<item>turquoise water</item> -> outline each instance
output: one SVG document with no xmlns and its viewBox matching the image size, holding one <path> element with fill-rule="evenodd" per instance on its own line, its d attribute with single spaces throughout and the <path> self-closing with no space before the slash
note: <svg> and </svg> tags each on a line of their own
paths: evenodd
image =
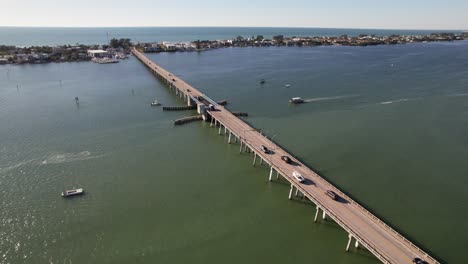
<svg viewBox="0 0 468 264">
<path fill-rule="evenodd" d="M 69 63 L 36 65 L 0 66 L 0 73 L 0 263 L 263 263 L 380 263 L 363 249 L 344 252 L 348 235 L 332 221 L 313 223 L 314 207 L 301 201 L 288 201 L 288 185 L 281 182 L 267 182 L 268 168 L 251 166 L 251 156 L 239 154 L 237 145 L 226 145 L 226 139 L 204 123 L 193 123 L 178 127 L 171 125 L 174 119 L 189 115 L 193 112 L 164 112 L 159 108 L 150 108 L 149 103 L 156 98 L 165 105 L 183 104 L 132 57 L 117 64 Z M 465 157 L 468 153 L 468 42 L 456 42 L 358 48 L 348 47 L 288 48 L 233 48 L 194 53 L 150 54 L 152 58 L 215 99 L 228 99 L 230 109 L 249 112 L 248 122 L 260 129 L 405 235 L 445 263 L 464 263 L 463 246 L 468 243 L 466 219 L 468 199 Z M 65 200 L 59 196 L 63 188 L 84 187 L 87 194 L 76 199 Z M 297 106 L 288 105 L 288 98 L 299 95 L 310 102 Z M 260 79 L 266 79 L 266 85 L 259 85 Z M 75 104 L 75 96 L 79 96 L 80 104 Z"/>
<path fill-rule="evenodd" d="M 81 44 L 104 44 L 108 43 L 107 36 L 110 38 L 130 38 L 134 42 L 188 41 L 201 40 L 233 39 L 239 35 L 246 37 L 261 35 L 270 38 L 275 35 L 282 34 L 286 36 L 339 36 L 345 34 L 352 36 L 356 36 L 360 34 L 393 35 L 391 34 L 412 35 L 424 35 L 436 32 L 443 32 L 439 30 L 405 30 L 357 29 L 313 28 L 276 28 L 254 27 L 135 27 L 87 28 L 68 28 L 18 27 L 0 27 L 0 45 L 12 45 L 23 46 L 40 45 L 50 45 L 48 46 L 80 43 Z"/>
</svg>

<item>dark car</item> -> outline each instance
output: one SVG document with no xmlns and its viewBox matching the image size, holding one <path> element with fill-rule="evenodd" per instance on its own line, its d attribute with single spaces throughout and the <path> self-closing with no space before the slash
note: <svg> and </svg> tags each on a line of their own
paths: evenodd
<svg viewBox="0 0 468 264">
<path fill-rule="evenodd" d="M 281 156 L 281 159 L 287 163 L 287 164 L 291 164 L 292 161 L 291 158 L 290 158 L 287 156 Z"/>
<path fill-rule="evenodd" d="M 334 191 L 328 190 L 327 189 L 326 193 L 328 196 L 334 200 L 337 200 L 338 198 L 338 196 Z"/>
<path fill-rule="evenodd" d="M 263 152 L 268 154 L 269 152 L 270 154 L 270 150 L 266 147 L 263 145 L 261 145 L 261 149 Z"/>
<path fill-rule="evenodd" d="M 172 80 L 175 82 L 176 82 L 176 79 L 173 78 Z"/>
<path fill-rule="evenodd" d="M 427 262 L 417 257 L 413 259 L 412 262 L 416 264 L 428 264 Z"/>
</svg>

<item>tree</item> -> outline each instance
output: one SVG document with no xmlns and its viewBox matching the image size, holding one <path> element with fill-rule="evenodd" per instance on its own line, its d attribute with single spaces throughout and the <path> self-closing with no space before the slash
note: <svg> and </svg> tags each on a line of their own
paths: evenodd
<svg viewBox="0 0 468 264">
<path fill-rule="evenodd" d="M 257 41 L 262 41 L 264 38 L 264 36 L 262 35 L 257 35 L 255 39 Z"/>
<path fill-rule="evenodd" d="M 239 35 L 239 36 L 236 37 L 236 39 L 239 43 L 240 42 L 244 41 L 244 38 L 243 37 Z"/>
<path fill-rule="evenodd" d="M 275 35 L 277 36 L 273 36 L 273 40 L 277 43 L 279 44 L 283 43 L 284 37 L 283 35 Z"/>
</svg>

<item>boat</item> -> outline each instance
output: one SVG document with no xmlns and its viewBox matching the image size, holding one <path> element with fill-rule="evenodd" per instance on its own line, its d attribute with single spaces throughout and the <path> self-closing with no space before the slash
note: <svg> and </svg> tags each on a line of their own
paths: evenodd
<svg viewBox="0 0 468 264">
<path fill-rule="evenodd" d="M 162 104 L 157 100 L 154 100 L 153 103 L 152 101 L 150 105 L 153 106 L 158 106 Z"/>
<path fill-rule="evenodd" d="M 292 85 L 289 84 L 286 84 L 285 87 L 288 88 Z"/>
<path fill-rule="evenodd" d="M 294 97 L 290 99 L 289 102 L 295 104 L 305 103 L 304 102 L 304 100 L 300 97 Z"/>
<path fill-rule="evenodd" d="M 264 84 L 266 82 L 265 79 L 262 79 L 260 82 L 260 84 Z"/>
<path fill-rule="evenodd" d="M 80 195 L 84 194 L 84 190 L 81 188 L 78 189 L 66 190 L 62 192 L 62 197 L 69 197 L 73 196 Z"/>
<path fill-rule="evenodd" d="M 104 57 L 106 58 L 93 58 L 92 61 L 99 64 L 106 64 L 112 63 L 116 63 L 120 62 L 116 59 L 110 58 Z"/>
</svg>

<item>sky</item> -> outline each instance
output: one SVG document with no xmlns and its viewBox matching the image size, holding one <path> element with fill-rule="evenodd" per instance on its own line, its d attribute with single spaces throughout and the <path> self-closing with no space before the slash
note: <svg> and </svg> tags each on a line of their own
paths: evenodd
<svg viewBox="0 0 468 264">
<path fill-rule="evenodd" d="M 443 1 L 427 0 L 394 0 L 390 1 L 366 0 L 243 0 L 230 1 L 200 0 L 195 1 L 181 0 L 124 0 L 81 0 L 77 1 L 63 0 L 0 0 L 0 26 L 82 27 L 115 27 L 160 26 L 222 26 L 265 27 L 311 27 L 334 28 L 416 29 L 441 29 L 468 30 L 468 0 L 447 0 Z"/>
</svg>

